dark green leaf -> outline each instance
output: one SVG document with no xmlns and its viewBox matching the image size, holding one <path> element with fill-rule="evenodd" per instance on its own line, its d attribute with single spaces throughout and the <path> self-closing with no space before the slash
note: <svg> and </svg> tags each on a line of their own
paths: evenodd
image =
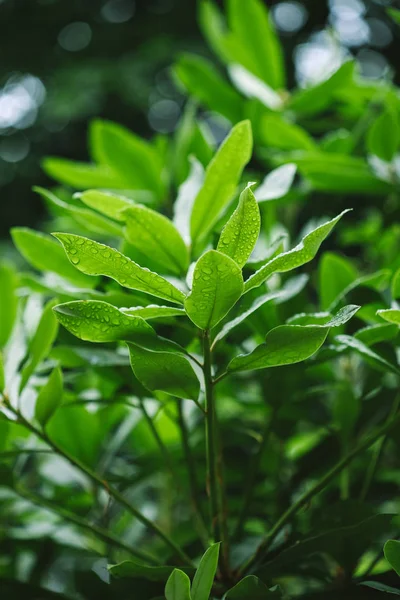
<svg viewBox="0 0 400 600">
<path fill-rule="evenodd" d="M 47 422 L 62 402 L 63 388 L 63 379 L 61 370 L 59 368 L 55 368 L 50 375 L 45 385 L 41 389 L 37 398 L 35 408 L 35 416 L 38 422 L 43 426 L 45 426 Z"/>
<path fill-rule="evenodd" d="M 330 310 L 330 307 L 341 293 L 351 285 L 358 277 L 357 271 L 350 261 L 334 253 L 328 252 L 323 255 L 319 265 L 319 293 L 321 308 L 324 310 Z"/>
<path fill-rule="evenodd" d="M 279 589 L 273 590 L 269 590 L 265 584 L 257 577 L 252 575 L 246 577 L 236 584 L 232 589 L 228 591 L 224 597 L 224 600 L 265 600 L 283 598 Z"/>
<path fill-rule="evenodd" d="M 400 541 L 394 540 L 390 540 L 385 543 L 384 550 L 385 557 L 395 571 L 400 577 Z"/>
<path fill-rule="evenodd" d="M 211 546 L 205 553 L 201 560 L 198 568 L 194 577 L 191 589 L 191 600 L 209 600 L 209 598 L 217 569 L 220 548 L 220 544 L 218 543 Z"/>
</svg>

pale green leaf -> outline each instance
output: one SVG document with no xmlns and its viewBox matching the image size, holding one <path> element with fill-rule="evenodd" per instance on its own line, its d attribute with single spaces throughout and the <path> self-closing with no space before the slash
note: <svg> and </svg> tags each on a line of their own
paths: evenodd
<svg viewBox="0 0 400 600">
<path fill-rule="evenodd" d="M 391 285 L 391 295 L 394 300 L 400 298 L 400 267 L 395 273 L 392 280 Z"/>
<path fill-rule="evenodd" d="M 283 103 L 282 97 L 263 81 L 240 64 L 231 64 L 228 68 L 230 77 L 236 88 L 248 98 L 254 98 L 258 100 L 268 108 L 273 110 L 277 110 L 281 108 Z"/>
<path fill-rule="evenodd" d="M 258 202 L 270 201 L 281 198 L 288 193 L 293 182 L 297 169 L 296 165 L 290 163 L 277 168 L 270 173 L 269 173 L 257 188 L 254 194 Z"/>
<path fill-rule="evenodd" d="M 272 274 L 286 272 L 303 265 L 312 260 L 315 256 L 321 244 L 344 214 L 349 211 L 345 210 L 340 215 L 318 227 L 304 237 L 302 241 L 294 248 L 273 258 L 257 271 L 245 282 L 244 289 L 245 293 L 265 282 Z"/>
<path fill-rule="evenodd" d="M 122 286 L 147 293 L 177 303 L 183 303 L 184 294 L 164 278 L 153 272 L 141 267 L 117 250 L 84 237 L 76 235 L 63 233 L 55 233 L 54 236 L 61 242 L 70 261 L 78 270 L 89 275 L 102 275 L 112 278 Z"/>
<path fill-rule="evenodd" d="M 98 165 L 78 162 L 56 157 L 47 157 L 42 162 L 42 166 L 47 175 L 59 182 L 67 185 L 79 190 L 91 188 L 125 189 L 129 187 L 128 182 L 118 174 L 113 171 L 108 165 Z"/>
<path fill-rule="evenodd" d="M 53 309 L 58 320 L 67 330 L 80 339 L 93 342 L 110 342 L 120 340 L 129 340 L 138 342 L 150 336 L 154 336 L 155 333 L 151 326 L 147 324 L 145 320 L 139 316 L 131 316 L 112 305 L 102 301 L 94 300 L 79 300 L 57 305 Z"/>
<path fill-rule="evenodd" d="M 199 381 L 192 367 L 186 358 L 179 354 L 171 352 L 153 351 L 142 347 L 132 343 L 128 342 L 132 370 L 137 378 L 144 387 L 153 392 L 159 391 L 185 399 L 190 399 L 197 401 L 200 389 Z"/>
<path fill-rule="evenodd" d="M 208 166 L 206 171 L 204 183 L 194 202 L 191 219 L 191 237 L 194 245 L 197 241 L 202 241 L 206 235 L 210 232 L 221 214 L 231 201 L 234 195 L 244 168 L 251 156 L 252 148 L 252 135 L 250 121 L 244 121 L 237 124 L 231 131 Z"/>
<path fill-rule="evenodd" d="M 181 236 L 173 224 L 167 217 L 140 204 L 137 204 L 123 211 L 123 215 L 126 225 L 124 232 L 127 241 L 136 249 L 149 255 L 154 263 L 158 265 L 161 270 L 166 270 L 177 275 L 185 274 L 189 265 L 189 252 Z"/>
<path fill-rule="evenodd" d="M 396 540 L 390 540 L 385 543 L 384 550 L 385 558 L 400 577 L 400 541 Z"/>
<path fill-rule="evenodd" d="M 214 544 L 206 551 L 201 560 L 198 568 L 194 577 L 191 589 L 191 600 L 209 600 L 210 595 L 217 569 L 220 547 L 220 543 Z"/>
<path fill-rule="evenodd" d="M 400 139 L 400 127 L 398 115 L 394 108 L 388 106 L 373 122 L 368 132 L 367 139 L 367 147 L 370 153 L 375 155 L 386 162 L 390 162 L 393 158 L 398 150 Z"/>
<path fill-rule="evenodd" d="M 267 334 L 265 343 L 255 348 L 250 354 L 237 356 L 228 365 L 228 371 L 241 371 L 252 370 L 298 363 L 311 357 L 323 344 L 331 328 L 343 325 L 359 310 L 358 306 L 349 305 L 340 310 L 337 315 L 325 324 L 317 325 L 285 325 L 274 328 Z"/>
<path fill-rule="evenodd" d="M 131 199 L 108 192 L 97 190 L 88 190 L 75 195 L 86 205 L 109 217 L 118 221 L 122 221 L 123 219 L 121 213 L 122 210 L 130 207 L 134 203 Z"/>
<path fill-rule="evenodd" d="M 350 261 L 339 255 L 329 252 L 325 252 L 321 260 L 319 266 L 319 293 L 321 308 L 324 310 L 329 310 L 331 305 L 348 287 L 352 285 L 354 281 L 358 279 L 358 274 L 356 269 Z"/>
<path fill-rule="evenodd" d="M 49 235 L 26 228 L 13 228 L 11 231 L 12 238 L 17 248 L 24 258 L 36 269 L 43 271 L 49 271 L 67 279 L 79 287 L 88 288 L 92 288 L 98 283 L 98 279 L 89 277 L 75 269 L 67 258 L 62 248 Z"/>
<path fill-rule="evenodd" d="M 0 349 L 4 347 L 10 336 L 13 328 L 17 313 L 18 302 L 17 291 L 17 277 L 15 272 L 10 265 L 3 263 L 0 266 Z"/>
<path fill-rule="evenodd" d="M 131 316 L 136 316 L 140 317 L 145 320 L 156 319 L 161 318 L 161 319 L 173 317 L 178 316 L 183 316 L 186 314 L 184 309 L 173 307 L 154 305 L 149 305 L 145 306 L 141 306 L 119 309 L 125 314 Z"/>
<path fill-rule="evenodd" d="M 187 574 L 182 571 L 178 569 L 174 569 L 167 581 L 165 589 L 165 594 L 166 600 L 191 600 L 190 591 L 190 580 Z"/>
<path fill-rule="evenodd" d="M 61 403 L 62 402 L 63 388 L 63 378 L 61 370 L 57 366 L 51 373 L 45 385 L 41 389 L 36 400 L 35 411 L 35 419 L 44 427 L 48 421 Z"/>
<path fill-rule="evenodd" d="M 400 325 L 400 309 L 382 309 L 377 311 L 377 314 L 383 319 L 391 323 L 398 325 Z"/>
<path fill-rule="evenodd" d="M 6 383 L 5 380 L 5 376 L 4 359 L 3 354 L 4 353 L 0 352 L 0 393 L 2 393 L 4 391 Z"/>
<path fill-rule="evenodd" d="M 257 131 L 257 138 L 262 145 L 267 148 L 274 148 L 287 151 L 317 151 L 318 147 L 315 141 L 307 131 L 295 123 L 291 122 L 280 114 L 271 113 L 267 111 L 261 115 L 255 127 L 255 131 Z"/>
<path fill-rule="evenodd" d="M 184 240 L 186 244 L 191 245 L 190 228 L 190 224 L 191 214 L 194 202 L 204 182 L 204 169 L 201 163 L 191 156 L 190 165 L 190 171 L 188 177 L 179 188 L 177 198 L 174 204 L 174 214 L 173 221 L 175 226 Z"/>
<path fill-rule="evenodd" d="M 244 266 L 253 251 L 259 235 L 261 221 L 259 208 L 257 202 L 249 184 L 241 194 L 238 206 L 223 229 L 218 243 L 217 250 L 222 253 L 232 258 L 240 267 Z"/>
<path fill-rule="evenodd" d="M 240 297 L 243 291 L 243 282 L 241 270 L 231 258 L 214 250 L 210 250 L 200 257 L 196 264 L 193 275 L 193 287 L 185 302 L 185 310 L 192 321 L 200 328 L 204 330 L 213 328 L 229 311 Z"/>
</svg>

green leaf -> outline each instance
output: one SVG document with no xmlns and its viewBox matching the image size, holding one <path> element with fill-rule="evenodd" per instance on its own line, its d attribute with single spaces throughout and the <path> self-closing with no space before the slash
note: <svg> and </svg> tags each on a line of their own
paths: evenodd
<svg viewBox="0 0 400 600">
<path fill-rule="evenodd" d="M 254 98 L 260 101 L 263 105 L 272 110 L 277 110 L 281 108 L 283 104 L 283 98 L 267 84 L 241 65 L 237 64 L 232 64 L 228 66 L 228 71 L 231 79 L 237 89 L 248 98 Z"/>
<path fill-rule="evenodd" d="M 360 355 L 369 363 L 380 370 L 387 371 L 400 375 L 400 369 L 396 366 L 372 350 L 360 340 L 354 337 L 346 335 L 338 335 L 335 339 L 338 343 L 353 350 Z"/>
<path fill-rule="evenodd" d="M 194 577 L 191 589 L 191 596 L 192 600 L 209 600 L 210 595 L 214 580 L 218 564 L 220 545 L 221 544 L 217 543 L 211 546 L 205 553 L 201 560 L 198 568 Z"/>
<path fill-rule="evenodd" d="M 197 401 L 200 389 L 199 381 L 192 367 L 186 358 L 181 355 L 170 352 L 155 352 L 128 342 L 132 370 L 137 378 L 144 387 L 153 392 L 160 391 L 186 399 L 190 399 Z"/>
<path fill-rule="evenodd" d="M 400 541 L 394 540 L 390 540 L 385 543 L 384 549 L 384 553 L 385 557 L 395 571 L 400 577 Z"/>
<path fill-rule="evenodd" d="M 397 589 L 379 582 L 368 581 L 364 581 L 358 584 L 378 591 L 387 593 L 400 596 L 400 589 Z"/>
<path fill-rule="evenodd" d="M 389 8 L 388 7 L 387 12 L 396 24 L 400 25 L 400 10 L 395 8 Z"/>
<path fill-rule="evenodd" d="M 120 309 L 125 315 L 141 317 L 141 318 L 146 320 L 155 319 L 163 319 L 178 316 L 185 316 L 185 310 L 183 309 L 173 307 L 154 305 L 148 305 L 144 307 L 140 306 L 127 308 L 122 308 Z"/>
<path fill-rule="evenodd" d="M 63 389 L 63 380 L 62 371 L 57 367 L 51 373 L 46 383 L 41 389 L 37 398 L 35 408 L 35 416 L 37 421 L 44 427 L 47 423 L 62 401 Z"/>
<path fill-rule="evenodd" d="M 296 165 L 290 163 L 279 167 L 268 174 L 255 191 L 255 197 L 258 202 L 270 201 L 284 197 L 289 191 L 294 179 L 297 169 Z"/>
<path fill-rule="evenodd" d="M 364 287 L 379 291 L 386 289 L 391 273 L 389 269 L 384 269 L 371 274 L 370 274 L 359 277 L 347 286 L 334 300 L 329 307 L 330 311 L 334 310 L 348 294 L 359 287 Z"/>
<path fill-rule="evenodd" d="M 150 581 L 159 582 L 163 582 L 165 583 L 175 568 L 171 566 L 151 567 L 137 563 L 130 560 L 128 561 L 124 561 L 118 564 L 108 566 L 108 570 L 113 577 L 120 578 L 130 578 L 134 579 L 139 578 L 144 578 Z M 188 568 L 183 571 L 190 576 L 195 570 Z"/>
<path fill-rule="evenodd" d="M 211 48 L 220 59 L 227 65 L 234 63 L 248 64 L 243 59 L 243 55 L 247 55 L 246 46 L 243 46 L 239 41 L 228 29 L 223 15 L 215 3 L 209 0 L 202 0 L 199 4 L 199 24 L 203 34 Z M 251 57 L 247 57 L 250 64 L 251 64 Z"/>
<path fill-rule="evenodd" d="M 252 150 L 252 137 L 250 121 L 242 121 L 233 128 L 208 166 L 206 171 L 204 183 L 194 202 L 191 219 L 191 236 L 194 246 L 197 241 L 202 241 L 211 230 L 221 214 L 233 198 L 243 170 L 245 166 L 250 159 Z"/>
<path fill-rule="evenodd" d="M 0 352 L 0 393 L 2 393 L 4 391 L 6 383 L 5 378 L 4 359 L 3 354 L 4 353 Z"/>
<path fill-rule="evenodd" d="M 319 267 L 319 295 L 321 308 L 324 310 L 329 310 L 331 305 L 342 292 L 350 286 L 354 281 L 358 279 L 358 275 L 357 271 L 350 261 L 336 254 L 329 252 L 325 252 L 321 260 Z"/>
<path fill-rule="evenodd" d="M 241 97 L 223 77 L 219 73 L 211 62 L 201 57 L 190 54 L 181 55 L 178 61 L 174 66 L 173 71 L 176 77 L 190 95 L 196 99 L 208 108 L 219 113 L 227 118 L 230 122 L 235 123 L 239 121 L 242 117 L 243 109 L 243 101 Z"/>
<path fill-rule="evenodd" d="M 381 159 L 387 162 L 391 161 L 395 155 L 399 146 L 400 138 L 400 128 L 399 119 L 396 111 L 388 105 L 385 110 L 373 122 L 368 132 L 367 139 L 367 147 L 369 152 L 377 156 Z"/>
<path fill-rule="evenodd" d="M 338 193 L 355 194 L 384 194 L 389 192 L 391 188 L 390 184 L 378 178 L 372 171 L 368 164 L 363 158 L 334 153 L 321 152 L 292 152 L 283 156 L 283 162 L 290 162 L 296 164 L 300 173 L 308 180 L 314 189 L 332 194 Z"/>
<path fill-rule="evenodd" d="M 43 169 L 47 175 L 59 182 L 77 189 L 97 188 L 124 189 L 128 187 L 126 180 L 121 178 L 120 175 L 112 171 L 110 167 L 106 165 L 98 165 L 73 161 L 66 159 L 54 157 L 47 157 L 42 162 Z"/>
<path fill-rule="evenodd" d="M 177 303 L 183 303 L 184 294 L 169 282 L 157 274 L 141 267 L 117 250 L 84 237 L 76 235 L 63 233 L 55 233 L 54 236 L 61 242 L 70 261 L 78 270 L 88 275 L 103 275 L 113 279 L 126 288 L 137 290 Z"/>
<path fill-rule="evenodd" d="M 391 293 L 392 299 L 397 300 L 400 296 L 400 269 L 398 269 L 395 273 L 392 280 L 391 285 Z"/>
<path fill-rule="evenodd" d="M 400 325 L 400 309 L 382 309 L 377 311 L 377 314 L 383 319 L 391 323 L 398 325 Z"/>
<path fill-rule="evenodd" d="M 96 161 L 102 165 L 106 165 L 126 181 L 128 189 L 145 189 L 152 190 L 158 197 L 162 197 L 165 188 L 162 177 L 163 164 L 159 153 L 153 146 L 127 129 L 120 125 L 109 121 L 96 120 L 91 123 L 90 137 L 92 153 Z"/>
<path fill-rule="evenodd" d="M 253 575 L 249 575 L 243 579 L 227 592 L 223 600 L 265 600 L 283 598 L 279 589 L 273 590 L 269 590 L 265 584 L 257 577 Z"/>
<path fill-rule="evenodd" d="M 167 582 L 165 589 L 165 594 L 166 600 L 191 600 L 190 591 L 190 580 L 188 576 L 182 571 L 178 569 L 174 569 Z"/>
<path fill-rule="evenodd" d="M 394 324 L 373 324 L 375 325 L 368 326 L 356 332 L 355 337 L 368 346 L 374 345 L 383 341 L 394 340 L 397 336 L 399 332 L 398 326 Z"/>
<path fill-rule="evenodd" d="M 239 267 L 243 267 L 253 251 L 259 235 L 261 222 L 259 207 L 250 186 L 254 184 L 249 184 L 241 194 L 238 206 L 223 229 L 218 243 L 217 250 L 222 253 L 230 257 L 237 263 Z"/>
<path fill-rule="evenodd" d="M 127 240 L 136 249 L 149 255 L 154 262 L 158 264 L 160 268 L 178 275 L 186 274 L 189 264 L 189 252 L 181 236 L 171 221 L 166 217 L 142 205 L 137 204 L 123 211 L 123 216 L 126 222 L 124 233 Z"/>
<path fill-rule="evenodd" d="M 265 4 L 260 0 L 228 0 L 228 18 L 230 26 L 236 38 L 245 47 L 252 60 L 254 74 L 275 89 L 285 88 L 285 72 L 281 46 Z"/>
<path fill-rule="evenodd" d="M 174 204 L 174 214 L 173 221 L 176 228 L 180 233 L 186 244 L 191 245 L 190 224 L 191 214 L 194 202 L 204 182 L 204 170 L 202 165 L 195 158 L 191 157 L 191 163 L 189 176 L 179 188 L 177 198 Z"/>
<path fill-rule="evenodd" d="M 211 329 L 228 313 L 240 297 L 243 291 L 243 282 L 241 270 L 231 258 L 214 250 L 209 250 L 197 261 L 193 275 L 193 287 L 184 304 L 188 316 L 198 327 L 204 330 Z"/>
<path fill-rule="evenodd" d="M 28 360 L 22 370 L 21 374 L 20 391 L 24 388 L 30 377 L 42 360 L 46 358 L 52 347 L 57 335 L 58 329 L 58 323 L 53 313 L 53 308 L 58 300 L 50 300 L 45 306 L 36 331 L 29 344 L 28 351 Z"/>
<path fill-rule="evenodd" d="M 359 310 L 358 306 L 350 305 L 340 310 L 330 321 L 321 325 L 285 325 L 276 327 L 267 333 L 265 343 L 255 348 L 250 354 L 236 356 L 228 365 L 228 371 L 242 371 L 260 369 L 285 365 L 301 362 L 312 356 L 323 344 L 331 328 L 343 325 Z"/>
<path fill-rule="evenodd" d="M 0 321 L 0 349 L 5 346 L 11 334 L 17 314 L 18 301 L 17 290 L 17 277 L 15 272 L 10 265 L 3 263 L 0 266 Z"/>
<path fill-rule="evenodd" d="M 61 247 L 49 236 L 45 234 L 37 232 L 28 228 L 13 228 L 11 232 L 13 240 L 17 248 L 24 258 L 36 269 L 43 271 L 49 271 L 69 280 L 77 286 L 91 288 L 97 284 L 98 280 L 87 276 L 79 272 L 71 265 Z"/>
<path fill-rule="evenodd" d="M 283 150 L 294 150 L 315 151 L 319 148 L 316 143 L 306 130 L 296 124 L 291 122 L 279 114 L 272 114 L 266 111 L 259 119 L 255 128 L 257 138 L 263 146 Z"/>
<path fill-rule="evenodd" d="M 146 337 L 155 335 L 153 328 L 149 325 L 139 316 L 131 316 L 110 304 L 102 301 L 92 300 L 79 300 L 60 304 L 54 307 L 54 311 L 58 320 L 67 330 L 80 339 L 92 342 L 110 342 L 120 340 L 126 341 L 129 340 L 138 342 Z"/>
<path fill-rule="evenodd" d="M 301 275 L 288 280 L 282 289 L 267 293 L 257 298 L 248 309 L 240 314 L 234 319 L 224 324 L 221 330 L 214 339 L 213 343 L 213 347 L 222 339 L 228 335 L 233 329 L 242 323 L 259 308 L 268 302 L 275 300 L 279 303 L 286 301 L 299 293 L 304 287 L 308 279 L 307 275 Z"/>
<path fill-rule="evenodd" d="M 346 210 L 332 220 L 325 223 L 306 235 L 300 243 L 296 247 L 289 251 L 278 255 L 269 261 L 255 273 L 245 282 L 244 289 L 245 293 L 265 282 L 272 274 L 277 273 L 286 272 L 296 268 L 305 264 L 313 259 L 318 251 L 321 244 L 344 214 L 349 211 Z"/>
<path fill-rule="evenodd" d="M 65 214 L 70 216 L 78 223 L 86 229 L 97 233 L 115 236 L 121 236 L 122 231 L 121 226 L 116 224 L 108 219 L 88 209 L 70 204 L 63 201 L 50 191 L 40 187 L 34 187 L 33 189 L 43 197 L 48 204 L 55 206 L 59 209 L 61 214 Z"/>
<path fill-rule="evenodd" d="M 132 206 L 133 201 L 128 198 L 111 193 L 95 190 L 88 190 L 75 195 L 86 205 L 109 217 L 118 221 L 123 221 L 123 217 L 121 211 Z"/>
</svg>

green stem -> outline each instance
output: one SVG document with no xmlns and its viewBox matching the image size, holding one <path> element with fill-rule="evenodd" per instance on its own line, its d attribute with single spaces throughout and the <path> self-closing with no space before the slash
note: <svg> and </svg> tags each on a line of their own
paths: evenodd
<svg viewBox="0 0 400 600">
<path fill-rule="evenodd" d="M 369 462 L 366 477 L 364 481 L 360 495 L 360 500 L 365 501 L 377 471 L 381 457 L 383 453 L 388 440 L 388 436 L 386 435 L 378 442 L 373 454 L 372 460 Z M 399 409 L 400 403 L 400 392 L 395 397 L 390 412 L 388 416 L 387 422 L 391 421 Z"/>
<path fill-rule="evenodd" d="M 395 425 L 400 421 L 400 414 L 398 414 L 389 421 L 387 421 L 374 433 L 369 436 L 354 449 L 345 456 L 314 485 L 295 502 L 280 518 L 272 528 L 255 553 L 242 568 L 241 573 L 247 572 L 261 560 L 264 559 L 272 543 L 283 528 L 299 510 L 320 492 L 361 453 L 367 449 L 390 430 Z"/>
<path fill-rule="evenodd" d="M 187 565 L 193 566 L 192 562 L 179 546 L 154 523 L 128 502 L 124 496 L 113 486 L 91 469 L 79 460 L 55 444 L 49 437 L 45 431 L 41 431 L 29 422 L 25 418 L 20 412 L 7 403 L 7 407 L 18 418 L 18 422 L 24 426 L 35 435 L 43 441 L 58 454 L 64 458 L 74 466 L 84 473 L 92 482 L 105 488 L 109 495 L 157 536 L 163 540 L 174 553 L 177 556 Z"/>
<path fill-rule="evenodd" d="M 183 410 L 183 401 L 179 399 L 177 400 L 178 412 L 178 419 L 181 436 L 183 452 L 187 468 L 192 508 L 194 516 L 196 520 L 198 530 L 204 546 L 207 548 L 209 535 L 205 525 L 200 503 L 199 500 L 199 492 L 196 474 L 196 466 L 189 442 L 189 434 Z"/>
<path fill-rule="evenodd" d="M 141 551 L 126 544 L 118 537 L 115 536 L 108 530 L 95 524 L 90 523 L 81 517 L 61 507 L 50 502 L 46 499 L 33 493 L 18 485 L 15 489 L 16 493 L 28 501 L 42 508 L 44 508 L 58 515 L 64 520 L 72 523 L 77 526 L 90 532 L 103 541 L 115 547 L 123 550 L 132 555 L 132 556 L 152 565 L 159 565 L 160 563 L 157 558 L 145 552 Z"/>
</svg>

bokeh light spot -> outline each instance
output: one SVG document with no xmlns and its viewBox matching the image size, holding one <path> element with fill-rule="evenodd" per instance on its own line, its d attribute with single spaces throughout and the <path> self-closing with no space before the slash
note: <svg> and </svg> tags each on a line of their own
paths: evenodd
<svg viewBox="0 0 400 600">
<path fill-rule="evenodd" d="M 92 37 L 92 30 L 88 23 L 82 22 L 74 22 L 64 27 L 60 32 L 58 36 L 58 44 L 65 50 L 72 52 L 81 51 L 89 45 Z"/>
</svg>

